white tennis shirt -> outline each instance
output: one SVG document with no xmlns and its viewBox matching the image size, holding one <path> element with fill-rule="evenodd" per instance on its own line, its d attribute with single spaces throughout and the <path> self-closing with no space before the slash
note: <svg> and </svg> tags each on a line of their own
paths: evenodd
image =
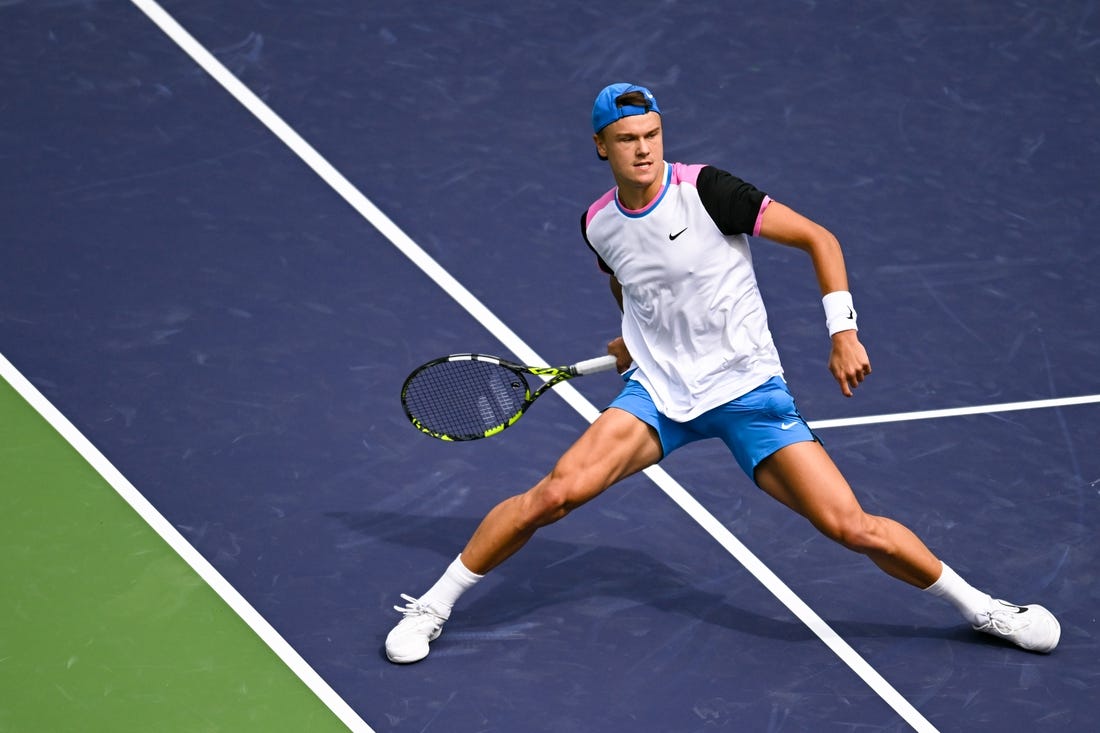
<svg viewBox="0 0 1100 733">
<path fill-rule="evenodd" d="M 623 290 L 622 335 L 637 367 L 632 376 L 645 387 L 664 416 L 683 422 L 749 392 L 783 371 L 754 272 L 747 234 L 758 234 L 760 217 L 771 200 L 762 192 L 738 178 L 710 166 L 665 163 L 664 186 L 647 208 L 636 211 L 623 208 L 613 188 L 589 207 L 581 223 L 587 243 L 598 256 L 601 268 L 616 277 Z"/>
</svg>

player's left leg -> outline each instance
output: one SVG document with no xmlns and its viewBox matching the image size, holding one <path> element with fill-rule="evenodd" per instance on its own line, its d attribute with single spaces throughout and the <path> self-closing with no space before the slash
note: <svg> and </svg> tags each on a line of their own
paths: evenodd
<svg viewBox="0 0 1100 733">
<path fill-rule="evenodd" d="M 1026 649 L 1043 652 L 1053 651 L 1060 637 L 1060 627 L 1054 616 L 1044 607 L 1037 605 L 1021 606 L 998 600 L 972 587 L 938 559 L 910 529 L 891 519 L 866 513 L 860 505 L 851 488 L 820 443 L 806 441 L 791 444 L 777 451 L 758 464 L 753 477 L 762 490 L 805 517 L 822 533 L 846 547 L 866 555 L 888 574 L 951 602 L 976 629 L 1008 640 Z"/>
<path fill-rule="evenodd" d="M 765 492 L 805 517 L 823 534 L 848 548 L 866 555 L 888 574 L 920 588 L 927 588 L 941 576 L 941 563 L 917 536 L 903 525 L 889 518 L 869 514 L 864 511 L 844 477 L 820 444 L 816 442 L 799 442 L 782 448 L 761 462 L 756 468 L 755 481 Z"/>
</svg>

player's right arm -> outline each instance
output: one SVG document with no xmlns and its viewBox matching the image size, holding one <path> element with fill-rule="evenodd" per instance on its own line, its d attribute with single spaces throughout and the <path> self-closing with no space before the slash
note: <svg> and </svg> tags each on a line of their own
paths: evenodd
<svg viewBox="0 0 1100 733">
<path fill-rule="evenodd" d="M 634 362 L 626 346 L 623 338 L 620 336 L 608 342 L 607 353 L 616 357 L 616 367 L 620 374 L 626 372 Z M 622 286 L 614 275 L 609 275 L 609 281 L 610 289 L 618 305 L 621 313 L 623 309 Z"/>
</svg>

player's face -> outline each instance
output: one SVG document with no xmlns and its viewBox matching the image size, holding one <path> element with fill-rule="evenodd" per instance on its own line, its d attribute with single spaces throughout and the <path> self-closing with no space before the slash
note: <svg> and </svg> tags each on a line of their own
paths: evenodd
<svg viewBox="0 0 1100 733">
<path fill-rule="evenodd" d="M 595 138 L 598 152 L 608 160 L 621 193 L 626 195 L 628 189 L 636 193 L 655 195 L 661 184 L 663 171 L 663 143 L 661 117 L 658 113 L 652 111 L 645 114 L 625 117 L 604 128 Z"/>
</svg>

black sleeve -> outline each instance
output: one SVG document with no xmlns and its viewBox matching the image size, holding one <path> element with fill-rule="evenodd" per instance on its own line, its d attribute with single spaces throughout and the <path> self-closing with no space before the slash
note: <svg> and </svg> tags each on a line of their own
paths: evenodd
<svg viewBox="0 0 1100 733">
<path fill-rule="evenodd" d="M 587 237 L 586 227 L 588 211 L 586 210 L 581 214 L 580 221 L 580 225 L 582 236 L 586 244 L 597 257 L 597 264 L 602 271 L 610 275 L 614 274 L 612 270 L 597 252 Z"/>
<path fill-rule="evenodd" d="M 697 189 L 703 206 L 722 233 L 727 235 L 744 234 L 752 234 L 766 194 L 743 180 L 727 172 L 707 165 L 699 173 L 697 180 Z"/>
</svg>

